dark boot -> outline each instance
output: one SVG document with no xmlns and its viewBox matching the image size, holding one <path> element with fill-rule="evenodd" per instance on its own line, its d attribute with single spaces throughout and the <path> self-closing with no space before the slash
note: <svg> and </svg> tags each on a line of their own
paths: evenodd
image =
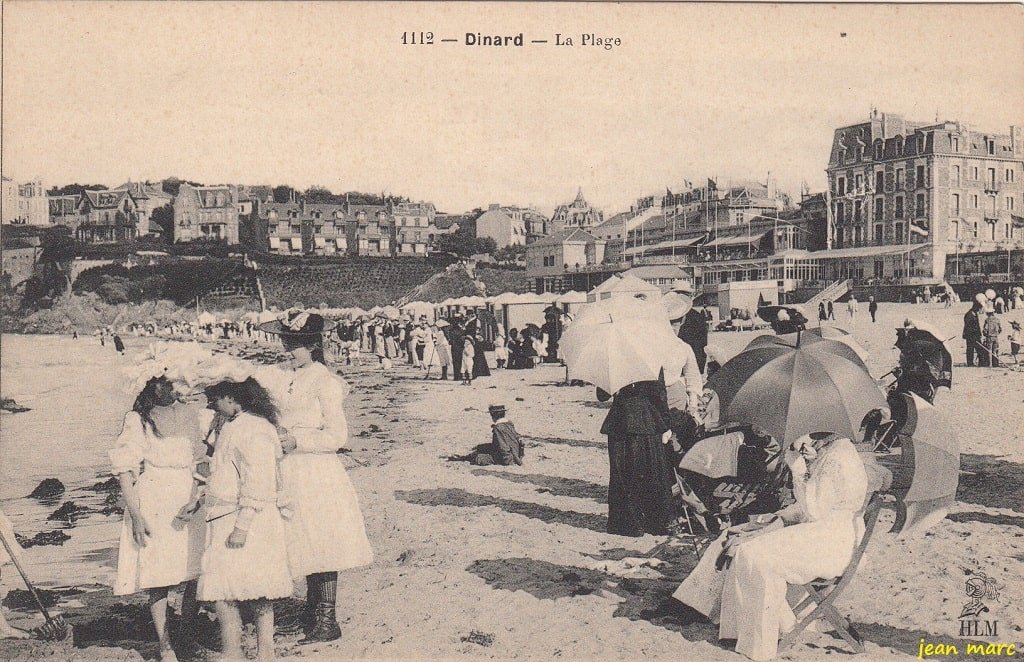
<svg viewBox="0 0 1024 662">
<path fill-rule="evenodd" d="M 307 636 L 297 642 L 301 645 L 322 642 L 332 641 L 341 638 L 341 630 L 336 618 L 335 605 L 327 602 L 321 602 L 317 607 L 315 617 L 315 623 L 312 629 Z"/>
<path fill-rule="evenodd" d="M 448 367 L 446 366 L 442 366 L 441 371 L 441 380 L 445 382 L 448 378 Z"/>
</svg>

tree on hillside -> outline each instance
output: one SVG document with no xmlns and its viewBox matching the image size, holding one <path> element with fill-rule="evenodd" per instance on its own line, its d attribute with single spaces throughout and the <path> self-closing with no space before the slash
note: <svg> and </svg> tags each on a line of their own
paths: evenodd
<svg viewBox="0 0 1024 662">
<path fill-rule="evenodd" d="M 174 231 L 174 216 L 173 205 L 169 203 L 153 210 L 150 219 L 161 228 L 162 239 L 168 243 L 173 243 Z"/>
<path fill-rule="evenodd" d="M 460 257 L 468 257 L 475 254 L 484 253 L 492 253 L 496 251 L 496 243 L 493 238 L 486 237 L 478 238 L 460 228 L 456 233 L 437 236 L 434 243 L 435 251 L 454 254 Z"/>
<path fill-rule="evenodd" d="M 275 203 L 287 203 L 292 201 L 293 197 L 297 199 L 300 193 L 290 186 L 284 185 L 280 185 L 273 188 L 273 197 Z"/>
<path fill-rule="evenodd" d="M 494 252 L 493 256 L 496 261 L 501 264 L 514 264 L 525 259 L 526 253 L 526 245 L 511 245 L 502 248 Z"/>
<path fill-rule="evenodd" d="M 199 187 L 203 185 L 197 182 L 185 180 L 181 180 L 176 177 L 169 177 L 161 182 L 161 189 L 168 194 L 176 197 L 178 195 L 181 184 L 188 184 L 195 187 Z"/>
<path fill-rule="evenodd" d="M 302 199 L 306 202 L 318 204 L 340 204 L 344 203 L 344 196 L 335 194 L 325 187 L 321 186 L 310 186 L 302 195 Z"/>
<path fill-rule="evenodd" d="M 47 191 L 48 195 L 56 196 L 61 195 L 82 195 L 83 191 L 88 190 L 105 190 L 106 186 L 98 184 L 86 184 L 84 185 L 76 183 L 60 187 L 53 187 Z"/>
</svg>

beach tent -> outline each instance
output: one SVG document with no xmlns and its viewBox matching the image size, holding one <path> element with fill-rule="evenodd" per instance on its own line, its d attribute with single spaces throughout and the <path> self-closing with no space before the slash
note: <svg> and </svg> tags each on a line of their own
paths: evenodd
<svg viewBox="0 0 1024 662">
<path fill-rule="evenodd" d="M 399 308 L 403 313 L 407 314 L 414 318 L 418 318 L 420 315 L 425 316 L 432 322 L 434 318 L 434 304 L 420 301 L 412 301 Z"/>
<path fill-rule="evenodd" d="M 624 296 L 629 297 L 643 298 L 650 300 L 660 300 L 662 294 L 660 288 L 630 274 L 626 274 L 603 293 L 601 298 L 616 298 Z"/>
<path fill-rule="evenodd" d="M 612 276 L 588 292 L 587 296 L 587 300 L 590 304 L 601 299 L 610 298 L 603 295 L 611 289 L 620 279 L 619 277 L 613 274 Z"/>
<path fill-rule="evenodd" d="M 213 324 L 217 323 L 217 318 L 208 312 L 204 311 L 198 315 L 197 324 L 202 325 Z"/>
<path fill-rule="evenodd" d="M 570 291 L 557 297 L 554 302 L 562 308 L 567 313 L 574 316 L 576 312 L 581 306 L 586 304 L 588 300 L 588 296 L 586 292 Z"/>
</svg>

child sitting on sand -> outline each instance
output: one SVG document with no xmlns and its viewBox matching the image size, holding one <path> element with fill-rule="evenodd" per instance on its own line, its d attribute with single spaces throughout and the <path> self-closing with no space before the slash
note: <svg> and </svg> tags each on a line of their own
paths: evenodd
<svg viewBox="0 0 1024 662">
<path fill-rule="evenodd" d="M 497 465 L 508 466 L 514 464 L 522 466 L 525 448 L 524 443 L 515 429 L 514 424 L 505 417 L 506 409 L 503 405 L 491 405 L 488 409 L 492 419 L 492 439 L 490 443 L 477 446 L 471 453 L 465 456 L 453 456 L 448 459 L 452 461 L 467 461 L 478 466 Z"/>
</svg>

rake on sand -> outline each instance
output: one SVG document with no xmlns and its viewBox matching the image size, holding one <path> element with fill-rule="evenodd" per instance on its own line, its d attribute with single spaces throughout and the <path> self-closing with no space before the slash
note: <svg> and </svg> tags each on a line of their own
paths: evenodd
<svg viewBox="0 0 1024 662">
<path fill-rule="evenodd" d="M 0 541 L 31 593 L 45 620 L 43 625 L 30 631 L 34 638 L 46 641 L 61 641 L 69 635 L 70 627 L 61 615 L 51 616 L 45 606 L 38 593 L 25 572 L 4 532 L 0 529 Z"/>
</svg>

